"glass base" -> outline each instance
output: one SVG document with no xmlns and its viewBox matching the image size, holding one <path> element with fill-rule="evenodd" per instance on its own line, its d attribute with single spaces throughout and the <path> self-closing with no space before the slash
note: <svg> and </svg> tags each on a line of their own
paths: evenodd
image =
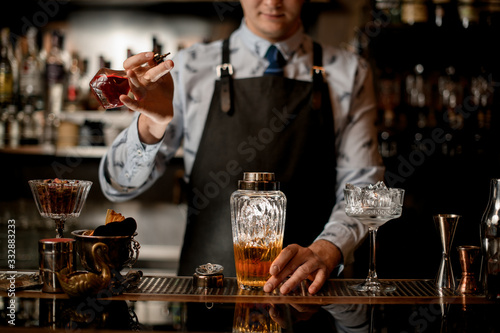
<svg viewBox="0 0 500 333">
<path fill-rule="evenodd" d="M 393 284 L 386 282 L 381 282 L 378 280 L 372 280 L 366 279 L 363 283 L 350 285 L 348 287 L 353 290 L 360 292 L 380 293 L 384 293 L 393 292 L 396 290 L 396 286 Z"/>
</svg>

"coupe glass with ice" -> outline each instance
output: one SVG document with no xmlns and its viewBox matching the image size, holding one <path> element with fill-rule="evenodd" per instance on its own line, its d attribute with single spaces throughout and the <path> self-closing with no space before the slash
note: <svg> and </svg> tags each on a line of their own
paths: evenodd
<svg viewBox="0 0 500 333">
<path fill-rule="evenodd" d="M 238 183 L 238 190 L 231 195 L 231 215 L 233 242 L 237 280 L 239 287 L 243 289 L 261 289 L 270 276 L 269 272 L 271 264 L 282 250 L 285 219 L 286 197 L 279 189 L 279 183 L 275 179 L 274 173 L 266 172 L 245 172 L 243 178 Z"/>
<path fill-rule="evenodd" d="M 391 292 L 397 289 L 394 284 L 379 281 L 376 270 L 376 236 L 378 228 L 389 220 L 397 218 L 401 216 L 404 196 L 404 190 L 399 188 L 387 188 L 383 182 L 379 182 L 375 184 L 362 187 L 358 187 L 351 184 L 346 184 L 344 191 L 345 201 L 345 209 L 346 215 L 357 219 L 369 228 L 370 250 L 370 258 L 368 275 L 363 283 L 349 286 L 357 291 L 377 293 L 386 292 Z"/>
</svg>

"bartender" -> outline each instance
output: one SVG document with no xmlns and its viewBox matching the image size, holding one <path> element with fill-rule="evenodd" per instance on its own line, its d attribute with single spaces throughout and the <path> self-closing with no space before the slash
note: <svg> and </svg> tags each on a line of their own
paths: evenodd
<svg viewBox="0 0 500 333">
<path fill-rule="evenodd" d="M 137 114 L 132 124 L 117 137 L 100 164 L 100 181 L 104 193 L 111 201 L 125 201 L 145 192 L 162 174 L 182 142 L 184 150 L 185 179 L 189 187 L 188 217 L 178 275 L 191 275 L 197 266 L 209 262 L 223 264 L 225 276 L 235 276 L 229 199 L 244 171 L 265 171 L 274 172 L 288 201 L 285 229 L 285 247 L 270 269 L 271 276 L 263 290 L 269 292 L 281 285 L 280 292 L 286 294 L 306 279 L 312 280 L 308 292 L 315 294 L 332 274 L 353 261 L 353 252 L 366 235 L 366 227 L 344 214 L 343 187 L 348 182 L 359 185 L 382 180 L 384 170 L 377 149 L 375 122 L 376 110 L 371 71 L 366 61 L 347 51 L 318 44 L 304 33 L 300 16 L 304 0 L 240 0 L 245 15 L 240 26 L 227 40 L 195 45 L 178 53 L 175 59 L 156 65 L 151 52 L 140 53 L 125 60 L 124 64 L 134 97 L 120 96 L 120 100 Z"/>
</svg>

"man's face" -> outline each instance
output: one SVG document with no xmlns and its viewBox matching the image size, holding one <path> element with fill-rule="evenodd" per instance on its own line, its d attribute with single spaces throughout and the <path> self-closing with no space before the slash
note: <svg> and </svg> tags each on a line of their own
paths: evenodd
<svg viewBox="0 0 500 333">
<path fill-rule="evenodd" d="M 301 24 L 300 15 L 301 10 L 304 0 L 240 0 L 244 13 L 246 24 L 251 31 L 257 35 L 268 40 L 273 43 L 286 39 L 295 33 L 299 28 Z"/>
</svg>

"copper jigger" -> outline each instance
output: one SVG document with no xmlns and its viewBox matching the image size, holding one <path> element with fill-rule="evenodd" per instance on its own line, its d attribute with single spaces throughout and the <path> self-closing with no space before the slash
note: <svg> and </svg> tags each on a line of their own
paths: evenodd
<svg viewBox="0 0 500 333">
<path fill-rule="evenodd" d="M 457 249 L 459 253 L 459 258 L 462 271 L 462 276 L 459 284 L 456 291 L 461 295 L 468 295 L 477 294 L 479 290 L 475 274 L 477 270 L 477 260 L 480 256 L 480 247 L 476 246 L 458 246 Z"/>
<path fill-rule="evenodd" d="M 455 232 L 460 215 L 452 214 L 439 214 L 433 216 L 434 221 L 440 235 L 442 246 L 442 258 L 435 283 L 438 290 L 445 289 L 450 289 L 455 290 L 455 282 L 453 274 L 453 271 L 450 259 L 450 251 Z"/>
</svg>

